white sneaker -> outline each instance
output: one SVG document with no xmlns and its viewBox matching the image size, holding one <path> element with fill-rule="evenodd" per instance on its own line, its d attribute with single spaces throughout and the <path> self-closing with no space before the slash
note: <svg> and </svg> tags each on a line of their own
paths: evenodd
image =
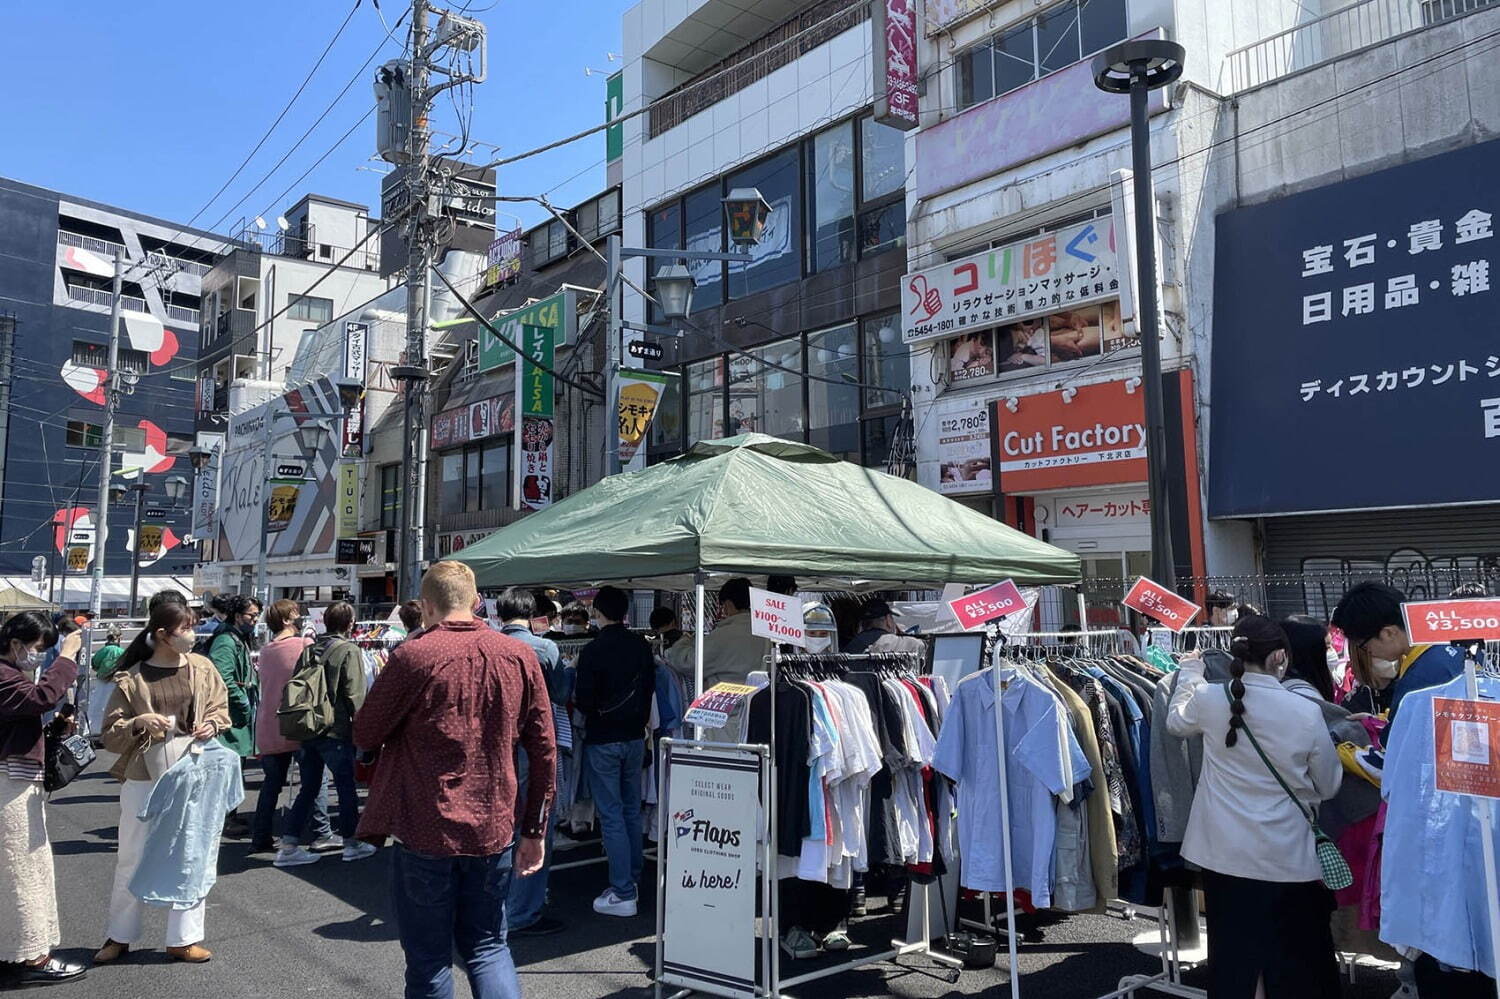
<svg viewBox="0 0 1500 999">
<path fill-rule="evenodd" d="M 319 855 L 299 846 L 284 846 L 277 853 L 272 865 L 281 868 L 308 865 L 316 862 L 320 859 Z"/>
<path fill-rule="evenodd" d="M 329 851 L 338 848 L 342 845 L 342 839 L 334 834 L 330 833 L 319 837 L 312 843 L 307 845 L 307 849 L 317 852 Z"/>
<path fill-rule="evenodd" d="M 622 899 L 610 888 L 593 901 L 593 908 L 596 913 L 620 917 L 634 917 L 637 913 L 637 901 L 633 899 Z"/>
<path fill-rule="evenodd" d="M 350 838 L 343 841 L 342 860 L 346 862 L 358 861 L 374 855 L 377 851 L 377 847 L 369 843 Z"/>
</svg>

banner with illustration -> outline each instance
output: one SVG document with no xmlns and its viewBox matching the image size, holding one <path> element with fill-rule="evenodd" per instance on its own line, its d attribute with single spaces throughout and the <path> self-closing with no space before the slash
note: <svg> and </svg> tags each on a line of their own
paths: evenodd
<svg viewBox="0 0 1500 999">
<path fill-rule="evenodd" d="M 674 375 L 638 369 L 621 370 L 617 381 L 619 386 L 618 407 L 619 455 L 622 466 L 631 463 L 646 439 L 653 419 L 669 381 Z"/>
</svg>

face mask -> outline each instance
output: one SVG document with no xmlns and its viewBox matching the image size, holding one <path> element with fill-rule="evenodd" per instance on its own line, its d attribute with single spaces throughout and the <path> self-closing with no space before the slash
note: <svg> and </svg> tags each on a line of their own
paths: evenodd
<svg viewBox="0 0 1500 999">
<path fill-rule="evenodd" d="M 563 634 L 572 635 L 583 634 L 586 630 L 583 626 L 576 623 L 567 623 L 563 625 Z"/>
<path fill-rule="evenodd" d="M 195 636 L 191 634 L 172 634 L 169 639 L 169 645 L 175 651 L 181 654 L 185 654 L 191 652 L 195 642 Z"/>
<path fill-rule="evenodd" d="M 806 652 L 815 654 L 834 651 L 832 637 L 824 633 L 807 632 L 806 637 Z"/>
<path fill-rule="evenodd" d="M 1371 663 L 1371 673 L 1376 679 L 1387 681 L 1394 679 L 1397 674 L 1397 665 L 1396 661 L 1374 658 Z"/>
<path fill-rule="evenodd" d="M 23 659 L 24 664 L 33 670 L 39 668 L 44 664 L 45 658 L 45 651 L 32 649 L 27 651 Z"/>
<path fill-rule="evenodd" d="M 1327 649 L 1325 657 L 1326 663 L 1330 671 L 1337 672 L 1343 663 L 1337 653 L 1331 649 Z"/>
</svg>

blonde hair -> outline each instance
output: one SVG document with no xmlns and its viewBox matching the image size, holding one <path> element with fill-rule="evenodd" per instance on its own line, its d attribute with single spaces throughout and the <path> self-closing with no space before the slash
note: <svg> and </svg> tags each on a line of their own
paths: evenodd
<svg viewBox="0 0 1500 999">
<path fill-rule="evenodd" d="M 442 613 L 472 609 L 478 596 L 476 579 L 471 568 L 463 563 L 450 560 L 435 562 L 423 576 L 420 591 L 421 598 L 431 603 Z"/>
</svg>

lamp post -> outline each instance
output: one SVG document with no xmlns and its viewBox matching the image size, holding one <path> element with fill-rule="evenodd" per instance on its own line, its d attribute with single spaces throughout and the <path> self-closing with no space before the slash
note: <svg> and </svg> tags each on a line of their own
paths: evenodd
<svg viewBox="0 0 1500 999">
<path fill-rule="evenodd" d="M 688 268 L 678 261 L 748 261 L 748 248 L 760 242 L 772 209 L 756 188 L 735 188 L 723 200 L 726 232 L 732 245 L 746 249 L 739 253 L 624 247 L 618 234 L 608 237 L 608 271 L 606 292 L 609 302 L 609 320 L 606 403 L 609 408 L 606 448 L 607 462 L 606 474 L 616 474 L 623 470 L 619 455 L 619 436 L 615 418 L 618 414 L 618 377 L 623 358 L 623 331 L 628 328 L 649 332 L 676 335 L 675 329 L 645 323 L 639 326 L 627 325 L 620 312 L 620 297 L 623 286 L 623 261 L 627 258 L 665 259 L 673 262 L 659 268 L 655 276 L 657 301 L 668 320 L 683 319 L 690 313 L 694 281 Z"/>
<path fill-rule="evenodd" d="M 1136 321 L 1141 343 L 1143 389 L 1147 440 L 1147 465 L 1152 553 L 1152 579 L 1170 589 L 1175 588 L 1175 564 L 1173 555 L 1166 460 L 1166 439 L 1159 334 L 1151 152 L 1148 122 L 1148 92 L 1170 84 L 1181 76 L 1185 52 L 1182 46 L 1164 39 L 1126 41 L 1097 54 L 1092 65 L 1096 87 L 1105 92 L 1130 96 L 1136 264 Z"/>
<path fill-rule="evenodd" d="M 133 537 L 133 549 L 131 553 L 131 568 L 129 592 L 126 616 L 133 616 L 138 590 L 139 568 L 139 560 L 141 545 L 141 525 L 144 495 L 150 489 L 142 474 L 137 480 L 129 485 L 114 482 L 109 488 L 111 501 L 115 503 L 123 502 L 127 496 L 133 494 L 134 498 Z"/>
</svg>

